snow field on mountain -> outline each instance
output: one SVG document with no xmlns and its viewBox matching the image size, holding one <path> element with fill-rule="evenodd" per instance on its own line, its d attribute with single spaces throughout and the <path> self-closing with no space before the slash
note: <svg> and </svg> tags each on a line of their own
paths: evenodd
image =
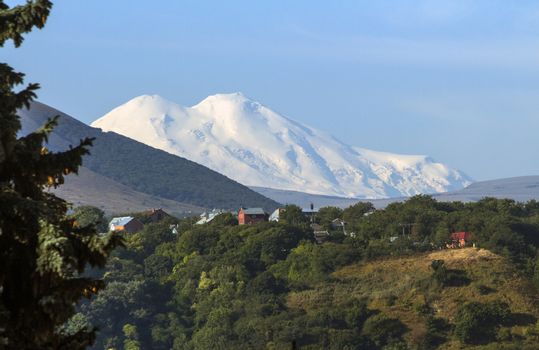
<svg viewBox="0 0 539 350">
<path fill-rule="evenodd" d="M 139 96 L 116 108 L 91 124 L 105 131 L 113 131 L 151 146 L 186 158 L 206 166 L 245 185 L 298 191 L 317 194 L 364 198 L 379 198 L 451 191 L 463 188 L 472 182 L 466 175 L 426 156 L 404 155 L 376 151 L 350 146 L 323 132 L 309 127 L 283 116 L 239 93 L 211 95 L 193 107 L 184 107 L 156 95 Z"/>
</svg>

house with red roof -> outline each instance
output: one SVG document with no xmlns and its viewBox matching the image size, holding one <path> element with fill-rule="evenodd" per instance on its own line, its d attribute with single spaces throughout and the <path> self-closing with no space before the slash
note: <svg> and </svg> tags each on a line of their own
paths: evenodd
<svg viewBox="0 0 539 350">
<path fill-rule="evenodd" d="M 470 232 L 462 231 L 458 232 L 455 232 L 451 233 L 451 244 L 448 244 L 448 247 L 451 248 L 464 247 L 470 240 L 472 236 Z"/>
</svg>

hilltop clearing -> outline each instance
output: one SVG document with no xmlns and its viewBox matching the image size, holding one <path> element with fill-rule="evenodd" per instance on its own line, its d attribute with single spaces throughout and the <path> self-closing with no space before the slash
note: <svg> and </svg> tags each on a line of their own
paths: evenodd
<svg viewBox="0 0 539 350">
<path fill-rule="evenodd" d="M 507 347 L 518 340 L 519 346 L 532 348 L 538 339 L 536 323 L 539 316 L 537 293 L 531 282 L 522 276 L 508 260 L 485 249 L 463 248 L 424 253 L 406 257 L 384 259 L 345 266 L 332 273 L 332 282 L 319 284 L 310 289 L 289 293 L 286 304 L 293 309 L 300 309 L 308 314 L 325 307 L 344 304 L 355 298 L 368 300 L 368 308 L 379 310 L 386 317 L 398 319 L 405 325 L 407 330 L 404 337 L 411 348 L 425 346 L 425 341 L 429 337 L 428 320 L 433 318 L 443 325 L 440 331 L 443 335 L 438 348 L 442 349 L 483 348 L 484 344 L 465 346 L 458 341 L 453 333 L 457 311 L 464 303 L 477 302 L 481 303 L 496 302 L 508 303 L 510 316 L 507 322 L 498 330 L 498 334 L 505 334 Z M 442 287 L 436 287 L 431 284 L 433 272 L 431 265 L 434 260 L 443 260 L 450 271 L 457 271 L 460 276 L 466 279 L 463 283 Z"/>
</svg>

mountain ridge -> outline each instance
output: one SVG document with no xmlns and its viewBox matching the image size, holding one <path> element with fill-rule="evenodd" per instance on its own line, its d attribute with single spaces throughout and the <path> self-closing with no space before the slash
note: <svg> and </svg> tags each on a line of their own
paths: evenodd
<svg viewBox="0 0 539 350">
<path fill-rule="evenodd" d="M 18 114 L 21 118 L 22 128 L 19 134 L 23 135 L 38 129 L 49 118 L 59 115 L 59 123 L 50 135 L 47 147 L 54 151 L 64 150 L 71 145 L 78 144 L 79 140 L 86 137 L 94 137 L 95 141 L 89 156 L 84 157 L 83 165 L 91 171 L 124 185 L 138 192 L 198 207 L 236 209 L 242 206 L 259 206 L 269 210 L 278 207 L 277 203 L 214 171 L 189 160 L 170 154 L 115 133 L 103 133 L 99 129 L 93 128 L 58 110 L 39 102 L 33 102 L 30 109 L 21 109 Z"/>
<path fill-rule="evenodd" d="M 105 131 L 113 131 L 165 151 L 193 160 L 248 186 L 266 187 L 345 197 L 378 198 L 440 192 L 459 189 L 472 182 L 468 176 L 426 156 L 418 155 L 404 155 L 375 151 L 349 145 L 326 133 L 302 124 L 276 112 L 256 101 L 251 100 L 240 93 L 211 95 L 192 107 L 184 107 L 157 95 L 144 95 L 137 97 L 114 109 L 90 124 Z"/>
</svg>

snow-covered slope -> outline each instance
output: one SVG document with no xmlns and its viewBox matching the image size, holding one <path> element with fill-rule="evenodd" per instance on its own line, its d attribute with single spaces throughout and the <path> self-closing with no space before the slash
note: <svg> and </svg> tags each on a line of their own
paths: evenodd
<svg viewBox="0 0 539 350">
<path fill-rule="evenodd" d="M 281 115 L 239 93 L 212 95 L 193 107 L 184 107 L 158 96 L 142 95 L 116 108 L 90 125 L 106 131 L 112 131 L 134 139 L 154 147 L 189 159 L 206 166 L 246 185 L 300 191 L 309 193 L 364 198 L 378 198 L 451 191 L 462 188 L 471 182 L 467 176 L 425 156 L 401 155 L 375 151 L 350 146 L 323 132 L 306 126 Z"/>
</svg>

